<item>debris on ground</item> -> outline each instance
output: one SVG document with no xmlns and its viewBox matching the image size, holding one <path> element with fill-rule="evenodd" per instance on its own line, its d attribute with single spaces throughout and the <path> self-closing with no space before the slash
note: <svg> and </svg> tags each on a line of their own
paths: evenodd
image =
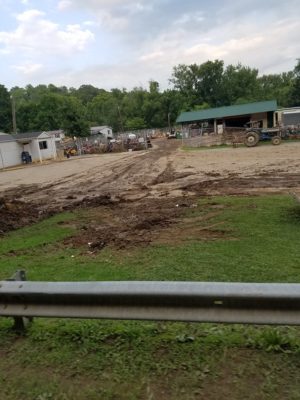
<svg viewBox="0 0 300 400">
<path fill-rule="evenodd" d="M 61 177 L 63 165 L 54 164 L 42 168 L 55 168 L 57 176 L 38 184 L 29 179 L 20 185 L 0 183 L 0 234 L 34 223 L 42 219 L 63 211 L 90 210 L 96 216 L 80 226 L 80 236 L 71 239 L 74 246 L 86 246 L 91 251 L 97 251 L 111 245 L 121 248 L 128 246 L 149 244 L 156 240 L 169 240 L 165 234 L 186 212 L 190 208 L 196 208 L 199 197 L 217 195 L 247 195 L 271 193 L 298 193 L 300 185 L 300 164 L 298 160 L 298 144 L 282 146 L 275 151 L 273 146 L 266 146 L 254 149 L 227 149 L 221 152 L 212 150 L 191 153 L 178 150 L 180 142 L 157 139 L 154 148 L 147 152 L 128 156 L 111 154 L 103 162 L 101 158 L 90 159 L 88 163 L 104 163 L 105 168 L 78 169 L 78 165 L 85 160 L 73 160 L 68 175 Z M 203 237 L 218 237 L 223 234 L 220 228 L 200 231 Z M 34 173 L 40 171 L 35 166 Z"/>
</svg>

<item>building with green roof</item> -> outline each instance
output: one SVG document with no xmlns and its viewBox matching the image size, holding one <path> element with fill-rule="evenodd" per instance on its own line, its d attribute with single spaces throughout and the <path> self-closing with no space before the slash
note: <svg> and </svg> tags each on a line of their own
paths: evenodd
<svg viewBox="0 0 300 400">
<path fill-rule="evenodd" d="M 217 127 L 221 125 L 227 127 L 244 127 L 246 123 L 253 121 L 261 121 L 261 126 L 265 128 L 268 127 L 273 127 L 275 124 L 275 113 L 277 109 L 277 103 L 275 100 L 259 102 L 237 105 L 221 107 L 181 113 L 176 122 L 183 125 L 192 125 L 200 127 L 205 123 L 214 127 L 214 131 L 217 132 Z"/>
</svg>

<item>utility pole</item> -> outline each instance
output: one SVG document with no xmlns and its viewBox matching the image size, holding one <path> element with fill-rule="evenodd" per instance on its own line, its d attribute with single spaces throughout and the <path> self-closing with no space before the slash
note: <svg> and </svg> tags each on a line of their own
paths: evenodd
<svg viewBox="0 0 300 400">
<path fill-rule="evenodd" d="M 117 107 L 119 115 L 121 128 L 122 134 L 124 133 L 123 121 L 119 105 Z"/>
<path fill-rule="evenodd" d="M 11 98 L 12 112 L 12 117 L 13 129 L 13 133 L 15 134 L 17 133 L 16 116 L 15 101 L 13 95 L 11 95 L 10 98 Z"/>
<path fill-rule="evenodd" d="M 170 116 L 170 112 L 168 112 L 168 125 L 169 131 L 171 134 L 171 129 Z"/>
</svg>

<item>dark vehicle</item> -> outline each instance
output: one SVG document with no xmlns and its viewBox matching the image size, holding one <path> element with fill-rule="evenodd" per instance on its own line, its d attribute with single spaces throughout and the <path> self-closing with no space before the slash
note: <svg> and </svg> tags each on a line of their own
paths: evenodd
<svg viewBox="0 0 300 400">
<path fill-rule="evenodd" d="M 167 139 L 176 139 L 176 133 L 174 129 L 171 129 L 171 131 L 167 133 Z"/>
<path fill-rule="evenodd" d="M 22 163 L 26 163 L 27 164 L 32 162 L 32 158 L 30 154 L 28 153 L 30 152 L 25 151 L 24 150 L 21 154 Z"/>
</svg>

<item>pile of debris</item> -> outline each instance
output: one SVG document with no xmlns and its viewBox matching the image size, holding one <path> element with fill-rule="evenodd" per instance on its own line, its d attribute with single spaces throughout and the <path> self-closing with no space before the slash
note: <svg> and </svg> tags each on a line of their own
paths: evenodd
<svg viewBox="0 0 300 400">
<path fill-rule="evenodd" d="M 41 214 L 37 208 L 33 205 L 31 205 L 20 200 L 12 200 L 8 199 L 4 198 L 0 198 L 0 222 L 1 220 L 0 229 L 0 235 L 4 234 L 4 233 L 24 226 L 29 225 L 41 219 Z"/>
</svg>

